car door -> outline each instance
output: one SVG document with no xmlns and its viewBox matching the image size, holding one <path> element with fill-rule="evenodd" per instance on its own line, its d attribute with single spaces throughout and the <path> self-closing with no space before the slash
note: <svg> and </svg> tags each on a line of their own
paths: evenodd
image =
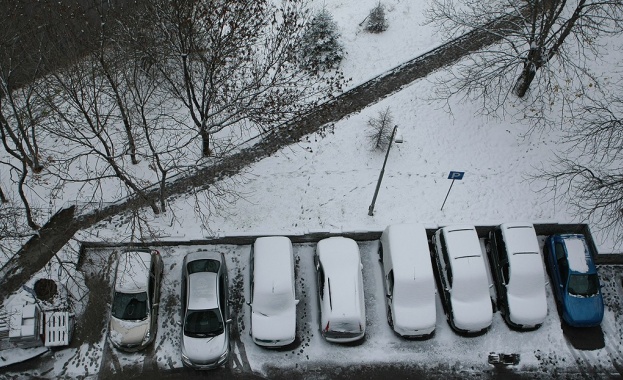
<svg viewBox="0 0 623 380">
<path fill-rule="evenodd" d="M 564 245 L 560 242 L 555 242 L 554 247 L 555 254 L 553 262 L 554 262 L 554 267 L 552 271 L 554 276 L 556 277 L 555 286 L 558 299 L 561 301 L 564 299 L 564 293 L 566 290 L 566 282 L 568 275 L 568 265 Z"/>
</svg>

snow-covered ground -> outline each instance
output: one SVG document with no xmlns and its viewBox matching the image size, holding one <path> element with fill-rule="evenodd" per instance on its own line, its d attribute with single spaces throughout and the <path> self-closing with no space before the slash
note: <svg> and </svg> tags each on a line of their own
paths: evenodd
<svg viewBox="0 0 623 380">
<path fill-rule="evenodd" d="M 452 113 L 442 104 L 430 101 L 435 76 L 445 75 L 440 71 L 335 124 L 326 134 L 309 136 L 305 140 L 249 167 L 245 173 L 225 182 L 236 184 L 236 196 L 206 222 L 195 214 L 195 207 L 202 207 L 193 196 L 182 196 L 170 201 L 170 211 L 156 218 L 146 209 L 144 218 L 151 219 L 162 239 L 189 240 L 218 235 L 300 234 L 317 231 L 327 232 L 381 230 L 391 223 L 418 222 L 432 228 L 453 223 L 492 225 L 515 220 L 568 223 L 582 221 L 565 203 L 555 202 L 548 193 L 539 192 L 544 183 L 530 179 L 557 153 L 561 132 L 553 130 L 544 135 L 528 134 L 528 124 L 516 119 L 492 119 L 477 114 L 478 103 L 450 101 Z M 496 312 L 491 330 L 481 337 L 466 338 L 455 335 L 446 323 L 439 299 L 436 336 L 426 341 L 404 341 L 393 334 L 386 322 L 381 270 L 375 255 L 379 241 L 359 242 L 363 260 L 368 332 L 362 345 L 345 346 L 326 343 L 318 333 L 315 273 L 311 262 L 315 244 L 296 245 L 299 343 L 294 350 L 269 351 L 256 346 L 248 335 L 248 308 L 243 305 L 237 322 L 242 334 L 234 350 L 234 365 L 263 373 L 268 367 L 297 369 L 332 363 L 345 366 L 363 363 L 405 363 L 456 372 L 478 373 L 490 369 L 485 360 L 490 351 L 521 353 L 521 363 L 516 371 L 543 371 L 547 374 L 588 373 L 610 374 L 616 371 L 613 361 L 623 357 L 621 270 L 610 267 L 599 267 L 608 305 L 602 326 L 606 347 L 592 351 L 577 350 L 564 338 L 551 290 L 547 288 L 549 313 L 544 326 L 533 332 L 519 333 L 510 330 Z M 353 87 L 442 43 L 430 25 L 422 25 L 425 4 L 399 0 L 385 1 L 390 28 L 379 35 L 368 34 L 358 25 L 378 1 L 333 0 L 313 3 L 327 8 L 338 22 L 348 54 L 342 66 Z M 166 263 L 159 332 L 149 362 L 161 369 L 182 367 L 179 354 L 179 297 L 180 265 L 184 254 L 195 247 L 166 247 L 161 250 Z M 72 377 L 98 373 L 105 351 L 112 356 L 103 361 L 114 371 L 144 362 L 146 353 L 123 354 L 107 350 L 103 334 L 75 348 L 54 351 L 55 366 L 45 374 L 35 368 L 25 376 Z M 392 146 L 373 217 L 367 215 L 383 161 L 385 151 L 372 151 L 366 137 L 368 119 L 389 107 L 405 141 Z M 248 258 L 250 246 L 215 246 L 227 254 L 232 288 L 248 299 Z M 131 226 L 123 215 L 78 234 L 78 239 L 128 242 L 132 238 Z M 620 252 L 620 248 L 598 231 L 592 231 L 600 253 Z M 613 73 L 621 51 L 613 49 L 600 64 L 600 72 Z M 456 181 L 442 211 L 441 207 L 451 183 L 447 178 L 450 170 L 466 172 L 462 181 Z M 40 275 L 71 283 L 66 273 L 58 272 L 56 261 Z M 59 253 L 60 260 L 75 262 L 78 248 L 75 244 Z M 59 194 L 52 204 L 55 208 L 75 199 L 75 194 Z M 36 189 L 46 206 L 51 189 Z"/>
</svg>

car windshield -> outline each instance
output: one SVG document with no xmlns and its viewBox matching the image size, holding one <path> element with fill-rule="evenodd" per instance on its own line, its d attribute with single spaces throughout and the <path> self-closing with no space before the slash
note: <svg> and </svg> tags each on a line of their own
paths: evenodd
<svg viewBox="0 0 623 380">
<path fill-rule="evenodd" d="M 184 326 L 184 334 L 193 337 L 211 337 L 219 335 L 224 332 L 223 320 L 219 309 L 210 309 L 208 310 L 189 310 L 187 314 Z"/>
<path fill-rule="evenodd" d="M 599 282 L 597 274 L 571 274 L 569 278 L 568 286 L 568 290 L 570 294 L 578 296 L 587 297 L 592 296 L 597 294 L 599 289 Z"/>
<path fill-rule="evenodd" d="M 112 315 L 118 319 L 127 320 L 143 320 L 147 318 L 148 311 L 147 298 L 147 293 L 145 292 L 129 294 L 125 293 L 115 292 L 112 308 Z"/>
<path fill-rule="evenodd" d="M 268 316 L 278 314 L 286 310 L 291 306 L 294 305 L 294 301 L 293 297 L 291 293 L 282 293 L 272 294 L 274 293 L 263 294 L 259 293 L 261 294 L 257 294 L 253 306 L 255 311 L 263 315 Z"/>
</svg>

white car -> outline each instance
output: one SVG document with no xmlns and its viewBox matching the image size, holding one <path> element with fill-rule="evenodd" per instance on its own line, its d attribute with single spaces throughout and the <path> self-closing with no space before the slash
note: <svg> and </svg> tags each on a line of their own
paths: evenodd
<svg viewBox="0 0 623 380">
<path fill-rule="evenodd" d="M 251 308 L 251 335 L 254 342 L 261 346 L 278 347 L 290 344 L 296 339 L 296 306 L 298 302 L 295 296 L 295 284 L 293 248 L 289 238 L 275 236 L 277 237 L 264 237 L 256 239 L 251 256 L 251 300 L 248 304 Z"/>
<path fill-rule="evenodd" d="M 358 245 L 354 240 L 342 237 L 331 237 L 320 241 L 317 245 L 315 260 L 318 282 L 318 294 L 320 306 L 320 328 L 322 336 L 328 341 L 342 343 L 356 341 L 364 337 L 366 329 L 365 308 L 363 284 L 362 267 Z"/>
<path fill-rule="evenodd" d="M 230 342 L 229 327 L 230 322 L 228 308 L 228 284 L 227 271 L 223 254 L 209 251 L 201 251 L 187 254 L 184 259 L 182 270 L 182 326 L 181 355 L 183 364 L 195 369 L 210 369 L 218 367 L 226 362 L 230 353 L 229 340 Z"/>
<path fill-rule="evenodd" d="M 156 333 L 161 279 L 163 271 L 163 263 L 158 251 L 146 249 L 136 249 L 120 253 L 118 258 L 115 271 L 114 287 L 108 337 L 112 345 L 119 349 L 126 351 L 137 351 L 143 349 L 154 340 Z"/>
<path fill-rule="evenodd" d="M 441 300 L 445 305 L 449 324 L 456 331 L 468 334 L 476 334 L 486 331 L 492 323 L 493 312 L 489 289 L 489 279 L 478 236 L 474 226 L 462 225 L 447 226 L 437 230 L 434 236 L 434 258 L 439 272 L 442 289 L 440 289 Z"/>
<path fill-rule="evenodd" d="M 380 241 L 380 259 L 383 264 L 387 305 L 387 313 L 388 323 L 398 335 L 408 338 L 422 338 L 429 337 L 434 333 L 436 322 L 436 300 L 435 281 L 432 266 L 426 230 L 423 226 L 412 224 L 398 224 L 388 226 L 382 234 Z"/>
<path fill-rule="evenodd" d="M 532 224 L 528 223 L 505 223 L 492 230 L 489 238 L 491 269 L 495 281 L 498 306 L 503 314 L 506 321 L 510 326 L 519 329 L 531 329 L 538 328 L 543 322 L 547 315 L 547 306 L 545 286 L 545 274 L 543 268 L 543 264 L 536 233 Z"/>
</svg>

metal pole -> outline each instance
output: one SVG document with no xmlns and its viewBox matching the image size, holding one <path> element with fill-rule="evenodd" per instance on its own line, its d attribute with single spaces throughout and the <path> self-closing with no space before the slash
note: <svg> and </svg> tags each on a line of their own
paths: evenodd
<svg viewBox="0 0 623 380">
<path fill-rule="evenodd" d="M 374 212 L 374 207 L 380 187 L 389 153 L 393 142 L 395 133 L 397 128 L 397 124 L 393 129 L 389 143 L 382 168 L 378 179 L 374 195 L 372 201 L 371 205 L 369 206 L 369 210 L 368 214 L 369 216 L 373 216 Z"/>
<path fill-rule="evenodd" d="M 442 211 L 447 199 L 453 185 L 455 181 L 453 178 L 450 188 L 449 186 L 449 189 L 445 198 L 440 211 Z"/>
</svg>

